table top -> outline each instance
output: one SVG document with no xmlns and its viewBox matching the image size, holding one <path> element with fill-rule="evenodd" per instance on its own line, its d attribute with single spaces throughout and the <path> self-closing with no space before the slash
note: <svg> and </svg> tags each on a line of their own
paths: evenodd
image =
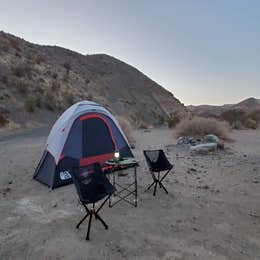
<svg viewBox="0 0 260 260">
<path fill-rule="evenodd" d="M 118 161 L 116 161 L 113 159 L 106 161 L 107 166 L 108 165 L 117 166 L 131 166 L 138 165 L 138 161 L 135 158 L 131 157 L 125 157 Z"/>
</svg>

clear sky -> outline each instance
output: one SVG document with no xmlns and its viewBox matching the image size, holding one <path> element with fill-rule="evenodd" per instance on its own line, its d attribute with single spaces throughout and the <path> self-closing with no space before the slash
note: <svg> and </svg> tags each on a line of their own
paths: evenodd
<svg viewBox="0 0 260 260">
<path fill-rule="evenodd" d="M 91 0 L 41 0 L 0 0 L 0 30 L 14 34 L 34 43 L 53 45 L 57 45 L 77 51 L 84 54 L 105 53 L 118 58 L 134 66 L 169 90 L 185 104 L 216 104 L 233 103 L 252 96 L 260 98 L 260 1 L 254 0 L 156 0 Z"/>
</svg>

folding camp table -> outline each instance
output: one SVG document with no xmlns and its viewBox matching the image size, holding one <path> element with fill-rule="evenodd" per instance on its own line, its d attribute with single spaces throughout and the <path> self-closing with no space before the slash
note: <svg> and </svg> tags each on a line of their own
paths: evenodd
<svg viewBox="0 0 260 260">
<path fill-rule="evenodd" d="M 106 165 L 109 169 L 105 172 L 108 174 L 110 180 L 116 189 L 116 191 L 109 199 L 109 207 L 112 207 L 121 201 L 124 201 L 136 207 L 137 207 L 137 168 L 139 165 L 137 161 L 133 158 L 122 158 L 124 159 L 118 161 L 114 160 L 110 160 L 106 161 Z M 134 171 L 134 181 L 131 182 L 126 185 L 124 185 L 116 180 L 117 179 L 115 178 L 120 176 L 119 172 L 121 171 L 122 176 L 124 176 L 123 171 L 130 169 L 131 167 Z M 134 197 L 133 201 L 129 199 L 130 196 Z M 112 201 L 112 197 L 115 200 L 117 196 L 117 201 Z"/>
</svg>

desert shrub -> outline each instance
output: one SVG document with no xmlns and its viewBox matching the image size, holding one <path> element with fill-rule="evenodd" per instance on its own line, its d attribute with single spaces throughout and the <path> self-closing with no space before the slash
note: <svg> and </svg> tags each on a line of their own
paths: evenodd
<svg viewBox="0 0 260 260">
<path fill-rule="evenodd" d="M 26 99 L 24 104 L 25 108 L 26 111 L 30 113 L 33 113 L 35 111 L 36 105 L 35 98 L 31 97 L 30 97 Z"/>
<path fill-rule="evenodd" d="M 141 124 L 140 122 L 139 129 L 148 129 L 149 128 L 148 124 L 147 124 L 143 122 Z"/>
<path fill-rule="evenodd" d="M 116 117 L 119 124 L 127 138 L 130 144 L 133 145 L 135 142 L 135 140 L 133 136 L 133 130 L 130 123 L 129 122 L 126 118 L 119 116 L 117 117 Z"/>
<path fill-rule="evenodd" d="M 58 74 L 55 72 L 53 72 L 52 77 L 53 79 L 57 79 L 58 78 Z"/>
<path fill-rule="evenodd" d="M 24 80 L 19 80 L 16 82 L 16 86 L 19 92 L 24 95 L 28 92 L 28 83 Z"/>
<path fill-rule="evenodd" d="M 70 105 L 74 104 L 75 100 L 74 96 L 72 92 L 67 90 L 67 91 L 64 92 L 63 97 L 66 103 L 68 103 Z"/>
<path fill-rule="evenodd" d="M 9 121 L 7 119 L 3 114 L 0 114 L 0 127 L 2 127 L 6 125 Z"/>
<path fill-rule="evenodd" d="M 51 90 L 54 92 L 58 91 L 60 88 L 60 84 L 57 80 L 53 80 L 55 81 L 52 81 Z"/>
<path fill-rule="evenodd" d="M 20 78 L 22 77 L 26 77 L 31 78 L 32 74 L 32 67 L 28 64 L 24 63 L 20 63 L 22 64 L 19 64 L 13 67 L 12 69 L 15 76 Z"/>
<path fill-rule="evenodd" d="M 256 110 L 255 110 L 251 112 L 248 114 L 248 118 L 250 118 L 254 120 L 259 123 L 260 121 L 260 110 L 258 109 Z"/>
<path fill-rule="evenodd" d="M 71 69 L 71 64 L 69 62 L 65 62 L 63 65 L 66 70 L 66 72 L 67 76 L 68 76 Z"/>
<path fill-rule="evenodd" d="M 163 125 L 165 123 L 165 119 L 162 115 L 158 115 L 157 117 L 158 119 L 158 123 L 157 124 L 159 125 Z"/>
<path fill-rule="evenodd" d="M 231 126 L 232 129 L 240 130 L 244 129 L 244 127 L 241 121 L 236 121 L 232 123 Z"/>
<path fill-rule="evenodd" d="M 20 45 L 18 41 L 16 39 L 10 38 L 9 39 L 9 45 L 17 51 L 21 51 Z"/>
<path fill-rule="evenodd" d="M 255 120 L 251 118 L 247 118 L 244 122 L 244 126 L 247 128 L 252 129 L 257 129 L 258 125 L 258 122 Z"/>
<path fill-rule="evenodd" d="M 53 94 L 52 91 L 48 90 L 48 92 L 47 90 L 44 96 L 44 104 L 46 108 L 47 109 L 51 111 L 54 111 L 56 107 L 56 102 Z"/>
<path fill-rule="evenodd" d="M 21 126 L 13 121 L 9 121 L 8 125 L 7 123 L 7 128 L 11 130 L 19 129 L 20 127 Z"/>
<path fill-rule="evenodd" d="M 88 94 L 87 99 L 90 101 L 94 100 L 93 99 L 93 95 L 92 94 Z"/>
<path fill-rule="evenodd" d="M 41 108 L 42 104 L 42 99 L 41 95 L 37 95 L 35 98 L 35 106 L 39 108 Z"/>
<path fill-rule="evenodd" d="M 35 58 L 35 63 L 40 64 L 46 61 L 45 57 L 41 55 L 37 55 Z"/>
<path fill-rule="evenodd" d="M 179 124 L 176 125 L 176 137 L 185 136 L 198 137 L 202 137 L 208 134 L 214 134 L 221 138 L 226 139 L 229 128 L 227 123 L 222 121 L 217 120 L 213 118 L 211 118 L 193 117 L 195 118 L 190 119 L 186 119 L 182 120 Z"/>
<path fill-rule="evenodd" d="M 8 84 L 8 77 L 5 75 L 1 77 L 3 78 L 1 79 L 2 83 L 7 84 Z"/>
<path fill-rule="evenodd" d="M 1 51 L 5 53 L 8 52 L 9 52 L 9 47 L 6 45 L 2 46 L 1 47 Z"/>
<path fill-rule="evenodd" d="M 224 112 L 220 115 L 220 119 L 221 118 L 226 121 L 230 123 L 231 125 L 235 122 L 239 121 L 243 122 L 244 118 L 246 114 L 245 111 L 241 110 L 229 110 Z"/>
<path fill-rule="evenodd" d="M 177 115 L 171 115 L 167 120 L 168 127 L 170 128 L 174 128 L 180 121 L 180 117 Z"/>
</svg>

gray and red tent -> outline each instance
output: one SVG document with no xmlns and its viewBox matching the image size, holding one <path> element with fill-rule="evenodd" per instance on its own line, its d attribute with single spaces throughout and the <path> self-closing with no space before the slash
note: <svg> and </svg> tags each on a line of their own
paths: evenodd
<svg viewBox="0 0 260 260">
<path fill-rule="evenodd" d="M 63 168 L 65 158 L 73 158 L 78 160 L 83 167 L 92 163 L 98 162 L 105 168 L 105 161 L 113 158 L 115 150 L 119 151 L 121 157 L 131 157 L 133 156 L 127 139 L 116 120 L 109 111 L 95 102 L 86 101 L 82 101 L 73 105 L 62 114 L 53 126 L 48 137 L 45 149 L 42 157 L 35 171 L 34 178 L 52 188 L 54 188 L 68 184 L 72 182 L 71 176 L 67 169 Z"/>
</svg>

